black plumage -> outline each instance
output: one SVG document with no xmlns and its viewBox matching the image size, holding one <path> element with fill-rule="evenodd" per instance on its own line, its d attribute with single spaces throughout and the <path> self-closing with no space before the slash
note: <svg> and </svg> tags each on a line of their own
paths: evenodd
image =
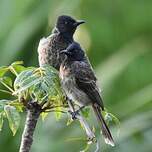
<svg viewBox="0 0 152 152">
<path fill-rule="evenodd" d="M 100 93 L 99 89 L 96 83 L 97 80 L 92 68 L 87 59 L 84 52 L 81 48 L 79 44 L 75 42 L 74 42 L 65 50 L 61 51 L 61 53 L 66 55 L 66 57 L 62 63 L 60 67 L 60 74 L 62 86 L 66 93 L 69 99 L 73 100 L 71 101 L 75 101 L 81 106 L 85 106 L 90 105 L 92 106 L 94 111 L 101 126 L 102 133 L 104 137 L 106 143 L 110 144 L 110 145 L 114 146 L 114 142 L 111 134 L 101 113 L 101 110 L 104 110 L 104 107 L 102 99 Z"/>
<path fill-rule="evenodd" d="M 58 70 L 59 70 L 60 65 L 64 58 L 64 57 L 63 53 L 61 56 L 60 51 L 66 48 L 70 44 L 74 41 L 73 39 L 73 35 L 76 29 L 80 24 L 84 23 L 84 21 L 77 21 L 71 17 L 69 16 L 63 15 L 58 17 L 56 25 L 52 32 L 52 33 L 49 37 L 41 39 L 40 43 L 39 44 L 38 50 L 39 58 L 39 62 L 40 66 L 45 65 L 43 64 L 48 64 L 52 66 Z"/>
</svg>

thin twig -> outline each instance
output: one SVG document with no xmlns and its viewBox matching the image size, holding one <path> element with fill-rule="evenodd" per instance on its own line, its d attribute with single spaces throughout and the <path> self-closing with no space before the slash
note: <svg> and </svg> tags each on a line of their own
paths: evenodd
<svg viewBox="0 0 152 152">
<path fill-rule="evenodd" d="M 44 114 L 46 112 L 60 112 L 66 114 L 67 112 L 66 111 L 56 110 L 46 110 L 45 112 L 44 110 Z"/>
<path fill-rule="evenodd" d="M 43 113 L 44 112 L 47 110 L 51 110 L 55 108 L 68 108 L 68 105 L 60 105 L 58 106 L 53 105 L 49 106 L 42 108 Z M 42 105 L 40 106 L 42 107 Z"/>
</svg>

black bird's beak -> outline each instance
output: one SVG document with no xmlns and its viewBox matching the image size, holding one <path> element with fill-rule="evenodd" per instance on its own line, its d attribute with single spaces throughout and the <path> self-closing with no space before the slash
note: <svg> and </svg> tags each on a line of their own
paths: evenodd
<svg viewBox="0 0 152 152">
<path fill-rule="evenodd" d="M 78 21 L 75 23 L 74 24 L 75 28 L 76 27 L 86 22 L 82 20 L 81 20 L 79 21 Z"/>
</svg>

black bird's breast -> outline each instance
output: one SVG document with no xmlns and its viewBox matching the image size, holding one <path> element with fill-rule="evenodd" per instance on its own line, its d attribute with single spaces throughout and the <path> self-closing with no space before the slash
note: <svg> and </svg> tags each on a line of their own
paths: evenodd
<svg viewBox="0 0 152 152">
<path fill-rule="evenodd" d="M 64 90 L 69 99 L 73 100 L 71 101 L 76 101 L 77 104 L 81 106 L 84 106 L 90 104 L 91 102 L 87 94 L 80 89 L 78 88 L 74 74 L 72 72 L 71 68 L 66 66 L 66 64 L 64 67 L 63 63 L 60 67 L 60 75 L 62 87 Z"/>
</svg>

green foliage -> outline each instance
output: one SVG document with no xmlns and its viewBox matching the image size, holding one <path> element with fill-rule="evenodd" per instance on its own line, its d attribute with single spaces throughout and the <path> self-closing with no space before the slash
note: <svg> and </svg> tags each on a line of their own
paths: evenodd
<svg viewBox="0 0 152 152">
<path fill-rule="evenodd" d="M 0 78 L 3 77 L 4 74 L 8 71 L 8 67 L 4 66 L 0 67 Z"/>
<path fill-rule="evenodd" d="M 1 73 L 0 82 L 6 89 L 0 91 L 8 93 L 9 92 L 13 98 L 13 100 L 0 100 L 0 130 L 2 129 L 3 125 L 3 120 L 5 116 L 8 120 L 10 129 L 13 133 L 13 135 L 15 135 L 20 123 L 20 116 L 19 112 L 23 112 L 23 110 L 28 102 L 33 101 L 35 101 L 42 106 L 42 111 L 44 108 L 44 110 L 41 115 L 43 120 L 47 115 L 48 113 L 47 111 L 53 109 L 58 120 L 61 116 L 61 110 L 65 108 L 65 98 L 61 88 L 58 73 L 55 69 L 49 66 L 39 67 L 40 68 L 33 67 L 27 68 L 22 65 L 23 63 L 22 61 L 18 61 L 13 63 L 9 66 L 7 67 L 1 67 L 0 70 Z M 13 80 L 11 76 L 4 76 L 9 73 L 11 73 L 15 75 L 15 80 L 14 78 Z"/>
<path fill-rule="evenodd" d="M 12 101 L 8 100 L 0 100 L 0 130 L 2 130 L 4 119 L 5 118 L 7 118 L 9 123 L 9 126 L 11 130 L 13 133 L 13 135 L 15 135 L 17 130 L 19 126 L 20 120 L 20 116 L 16 108 L 14 107 L 16 106 L 11 106 Z"/>
<path fill-rule="evenodd" d="M 9 105 L 10 100 L 0 100 L 0 112 L 1 114 L 4 110 L 4 108 L 8 103 Z"/>
<path fill-rule="evenodd" d="M 86 118 L 90 117 L 89 116 L 90 110 L 90 108 L 83 108 L 81 112 L 82 112 L 82 115 Z"/>
<path fill-rule="evenodd" d="M 2 130 L 3 124 L 3 120 L 4 122 L 3 117 L 3 113 L 0 113 L 0 131 Z"/>
<path fill-rule="evenodd" d="M 7 120 L 8 118 L 9 126 L 10 128 L 13 133 L 13 135 L 15 135 L 20 123 L 20 116 L 18 112 L 15 107 L 7 105 L 4 107 L 4 110 L 6 114 Z"/>
<path fill-rule="evenodd" d="M 17 77 L 14 83 L 14 88 L 15 90 L 13 94 L 19 96 L 20 98 L 24 98 L 24 100 L 33 100 L 39 102 L 39 104 L 43 104 L 43 107 L 41 108 L 45 108 L 45 106 L 49 107 L 50 105 L 50 109 L 52 107 L 59 106 L 59 107 L 63 105 L 64 98 L 62 90 L 60 86 L 60 80 L 59 82 L 58 72 L 53 68 L 49 66 L 43 66 L 45 67 L 35 68 L 30 68 L 20 73 Z"/>
<path fill-rule="evenodd" d="M 70 116 L 70 119 L 69 117 L 66 124 L 67 126 L 71 125 L 72 121 L 73 123 L 73 120 Z"/>
<path fill-rule="evenodd" d="M 46 117 L 47 117 L 49 113 L 47 112 L 42 112 L 41 115 L 43 121 L 44 121 Z"/>
</svg>

